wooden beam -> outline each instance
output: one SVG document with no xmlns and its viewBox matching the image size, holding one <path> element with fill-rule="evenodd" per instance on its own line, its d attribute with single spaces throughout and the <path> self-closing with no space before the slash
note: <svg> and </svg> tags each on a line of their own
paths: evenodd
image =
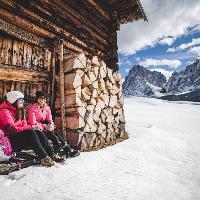
<svg viewBox="0 0 200 200">
<path fill-rule="evenodd" d="M 55 94 L 54 96 L 55 90 L 54 92 L 55 86 L 55 75 L 56 77 L 55 71 L 56 57 L 55 46 L 53 49 L 51 60 L 51 89 L 50 93 L 51 91 L 50 100 L 50 107 L 53 108 L 54 106 L 54 100 Z"/>
<path fill-rule="evenodd" d="M 7 66 L 0 64 L 0 80 L 14 81 L 27 82 L 27 81 L 39 83 L 47 83 L 49 82 L 49 78 L 47 73 L 36 72 L 32 72 L 26 71 L 23 69 L 17 69 L 11 66 Z"/>
<path fill-rule="evenodd" d="M 110 15 L 105 11 L 103 10 L 101 6 L 100 6 L 93 0 L 87 0 L 89 4 L 91 4 L 97 11 L 98 12 L 108 20 L 110 21 L 111 19 Z"/>
<path fill-rule="evenodd" d="M 85 36 L 83 34 L 82 30 L 78 30 L 81 28 L 78 28 L 76 24 L 69 24 L 72 23 L 72 19 L 70 23 L 69 21 L 63 19 L 61 20 L 60 16 L 56 15 L 57 16 L 48 16 L 44 13 L 41 13 L 41 12 L 37 4 L 33 3 L 34 4 L 28 4 L 25 2 L 20 2 L 20 6 L 23 6 L 30 10 L 32 12 L 37 12 L 38 15 L 43 19 L 48 19 L 50 23 L 58 24 L 59 26 L 59 33 L 56 34 L 58 35 L 72 44 L 73 44 L 79 47 L 80 48 L 84 47 L 82 48 L 85 50 L 87 49 L 88 52 L 93 52 L 93 49 L 97 49 L 99 51 L 103 51 L 104 45 L 92 38 L 92 34 L 90 38 L 85 38 Z M 66 29 L 71 35 L 67 37 L 65 34 L 66 33 Z M 46 28 L 47 30 L 51 32 L 53 30 L 48 30 L 48 26 L 46 26 Z M 76 43 L 77 39 L 73 39 L 76 38 L 74 37 L 79 38 L 79 41 L 77 42 Z M 55 5 L 50 5 L 52 9 Z M 67 16 L 67 19 L 69 19 L 70 16 Z M 18 12 L 15 14 L 18 15 Z M 86 44 L 87 42 L 87 46 L 86 48 Z M 81 39 L 82 42 L 80 42 Z M 64 22 L 65 20 L 65 24 Z M 62 25 L 61 23 L 62 21 Z"/>
<path fill-rule="evenodd" d="M 22 28 L 26 30 L 30 30 L 33 34 L 35 34 L 41 37 L 46 37 L 51 38 L 55 37 L 55 35 L 36 25 L 30 23 L 26 20 L 22 18 L 18 17 L 18 16 L 6 11 L 5 9 L 1 9 L 0 7 L 0 16 L 4 18 L 5 19 L 9 20 L 9 22 Z M 0 1 L 0 6 L 2 6 L 1 3 Z"/>
<path fill-rule="evenodd" d="M 36 35 L 29 32 L 19 27 L 9 23 L 6 21 L 2 19 L 0 19 L 0 30 L 2 30 L 2 31 L 7 33 L 17 38 L 26 42 L 34 44 L 41 47 L 45 47 L 47 46 L 45 40 L 43 38 L 36 36 Z"/>
<path fill-rule="evenodd" d="M 61 112 L 62 128 L 62 133 L 65 138 L 66 138 L 66 127 L 65 112 L 65 93 L 64 78 L 64 74 L 63 59 L 63 40 L 60 40 L 59 43 L 60 43 L 59 45 L 60 61 L 60 84 L 61 100 Z"/>
</svg>

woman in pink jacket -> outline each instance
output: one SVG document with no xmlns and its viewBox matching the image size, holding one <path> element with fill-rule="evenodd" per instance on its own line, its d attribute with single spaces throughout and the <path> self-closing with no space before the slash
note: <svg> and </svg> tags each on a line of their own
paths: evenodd
<svg viewBox="0 0 200 200">
<path fill-rule="evenodd" d="M 42 131 L 46 134 L 47 138 L 51 140 L 53 144 L 55 151 L 59 152 L 59 151 L 63 152 L 66 156 L 67 157 L 74 157 L 79 155 L 80 153 L 79 151 L 71 148 L 69 144 L 67 144 L 63 138 L 58 134 L 57 134 L 55 130 L 55 126 L 53 121 L 50 107 L 47 105 L 46 100 L 46 95 L 44 92 L 40 91 L 39 90 L 36 94 L 36 103 L 33 104 L 29 107 L 28 112 L 28 123 L 31 125 L 37 125 L 41 127 L 42 127 L 43 130 Z"/>
<path fill-rule="evenodd" d="M 6 101 L 0 105 L 0 129 L 9 137 L 13 150 L 22 150 L 27 147 L 29 147 L 35 151 L 41 161 L 42 166 L 51 166 L 55 163 L 53 161 L 59 162 L 62 161 L 54 152 L 54 151 L 47 139 L 46 135 L 41 132 L 42 128 L 39 124 L 33 125 L 28 125 L 25 117 L 25 113 L 23 105 L 24 103 L 24 96 L 21 92 L 17 91 L 11 91 L 6 94 Z"/>
</svg>

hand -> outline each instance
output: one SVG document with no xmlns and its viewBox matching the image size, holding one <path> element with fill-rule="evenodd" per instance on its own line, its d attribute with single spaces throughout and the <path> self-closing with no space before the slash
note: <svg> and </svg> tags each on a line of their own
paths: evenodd
<svg viewBox="0 0 200 200">
<path fill-rule="evenodd" d="M 34 130 L 39 131 L 43 131 L 43 128 L 42 127 L 37 125 L 33 125 L 32 128 Z"/>
</svg>

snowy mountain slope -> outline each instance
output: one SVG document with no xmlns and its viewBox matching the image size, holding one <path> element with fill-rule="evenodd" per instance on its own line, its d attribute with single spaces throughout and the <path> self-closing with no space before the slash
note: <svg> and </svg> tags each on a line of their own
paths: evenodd
<svg viewBox="0 0 200 200">
<path fill-rule="evenodd" d="M 57 165 L 50 168 L 38 167 L 32 167 L 13 173 L 8 176 L 0 176 L 0 199 L 5 200 L 75 200 L 164 200 L 200 200 L 200 194 L 199 188 L 200 180 L 200 136 L 199 132 L 200 128 L 200 104 L 196 103 L 186 102 L 177 103 L 147 98 L 125 98 L 125 112 L 127 124 L 127 128 L 130 138 L 127 140 L 110 147 L 95 152 L 83 153 L 78 157 L 66 160 L 65 165 Z"/>
<path fill-rule="evenodd" d="M 164 95 L 159 93 L 159 92 L 163 87 L 167 90 L 167 95 L 172 95 L 177 94 L 194 91 L 200 89 L 200 60 L 196 58 L 196 61 L 186 67 L 186 69 L 180 72 L 174 72 L 167 82 L 167 80 L 166 79 L 164 75 L 159 72 L 149 70 L 139 65 L 134 65 L 132 69 L 130 70 L 123 83 L 123 94 L 126 96 L 132 96 L 155 97 L 159 97 Z"/>
<path fill-rule="evenodd" d="M 178 73 L 176 72 L 174 72 L 165 85 L 165 89 L 166 89 L 168 94 L 176 94 L 184 92 L 194 91 L 195 90 L 200 89 L 200 61 L 198 58 L 195 62 L 187 66 L 186 69 Z"/>
<path fill-rule="evenodd" d="M 157 97 L 158 93 L 157 91 L 161 90 L 161 86 L 162 88 L 164 84 L 167 81 L 165 76 L 159 72 L 155 71 L 152 71 L 147 69 L 142 66 L 138 65 L 134 65 L 132 69 L 130 70 L 128 75 L 126 77 L 122 87 L 123 94 L 126 96 L 136 96 L 153 97 Z"/>
</svg>

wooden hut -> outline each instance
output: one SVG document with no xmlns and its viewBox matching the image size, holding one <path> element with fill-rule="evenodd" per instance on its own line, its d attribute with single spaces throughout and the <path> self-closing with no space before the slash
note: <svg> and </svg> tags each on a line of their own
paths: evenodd
<svg viewBox="0 0 200 200">
<path fill-rule="evenodd" d="M 123 98 L 121 92 L 121 77 L 118 73 L 117 40 L 117 30 L 119 30 L 121 24 L 141 19 L 147 20 L 139 0 L 30 0 L 26 1 L 22 0 L 0 0 L 0 96 L 3 100 L 5 93 L 11 90 L 17 90 L 22 91 L 25 95 L 25 99 L 29 102 L 33 101 L 36 91 L 46 91 L 49 95 L 48 101 L 52 108 L 57 126 L 71 145 L 84 151 L 95 150 L 110 145 L 127 138 L 128 136 L 125 130 L 125 122 L 123 108 Z"/>
</svg>

